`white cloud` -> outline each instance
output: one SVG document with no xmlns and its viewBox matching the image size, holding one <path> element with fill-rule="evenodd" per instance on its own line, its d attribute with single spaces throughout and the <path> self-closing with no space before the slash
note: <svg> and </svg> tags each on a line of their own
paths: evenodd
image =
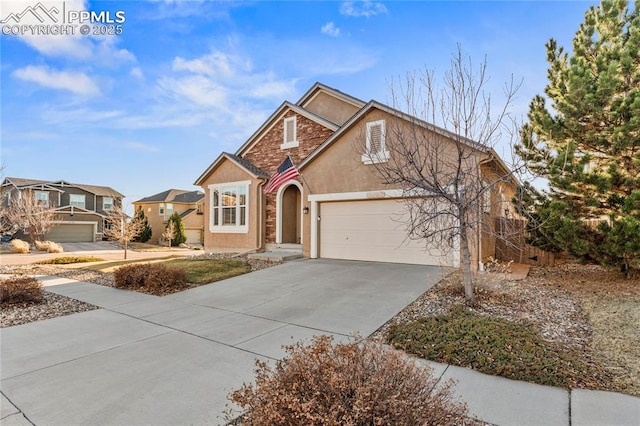
<svg viewBox="0 0 640 426">
<path fill-rule="evenodd" d="M 250 99 L 274 99 L 281 100 L 295 92 L 295 79 L 280 79 L 270 72 L 261 72 L 255 70 L 250 59 L 242 55 L 215 50 L 210 53 L 194 59 L 186 59 L 182 57 L 175 57 L 172 63 L 172 70 L 176 72 L 176 76 L 161 78 L 158 83 L 160 88 L 166 93 L 171 93 L 200 105 L 214 107 L 221 110 L 232 110 L 232 105 Z M 232 92 L 235 96 L 229 96 Z"/>
<path fill-rule="evenodd" d="M 324 34 L 334 37 L 338 37 L 340 34 L 340 30 L 339 28 L 335 26 L 334 22 L 330 21 L 325 24 L 321 27 L 321 32 Z"/>
<path fill-rule="evenodd" d="M 125 111 L 121 110 L 95 109 L 83 106 L 77 108 L 78 102 L 70 102 L 63 106 L 59 103 L 43 106 L 42 120 L 48 124 L 62 125 L 67 126 L 71 124 L 91 124 L 92 126 L 98 124 L 102 125 L 112 120 L 126 115 Z"/>
<path fill-rule="evenodd" d="M 340 8 L 340 12 L 342 15 L 356 17 L 366 17 L 368 18 L 377 15 L 387 13 L 387 8 L 381 1 L 362 0 L 364 1 L 346 1 L 341 4 Z"/>
<path fill-rule="evenodd" d="M 179 99 L 194 103 L 201 106 L 205 106 L 221 108 L 226 105 L 227 91 L 224 87 L 203 75 L 191 75 L 186 77 L 176 78 L 163 78 L 158 81 L 159 87 L 168 94 L 176 97 Z"/>
<path fill-rule="evenodd" d="M 88 76 L 82 72 L 62 71 L 53 70 L 45 66 L 28 66 L 14 71 L 12 75 L 24 81 L 34 82 L 44 87 L 62 90 L 67 90 L 79 95 L 90 96 L 100 95 L 100 90 L 97 84 Z"/>
<path fill-rule="evenodd" d="M 174 58 L 172 65 L 173 71 L 184 71 L 211 76 L 232 77 L 235 69 L 246 69 L 250 67 L 249 63 L 243 64 L 240 59 L 231 57 L 223 52 L 215 51 L 196 59 L 188 60 L 181 57 Z"/>
<path fill-rule="evenodd" d="M 135 67 L 130 70 L 129 74 L 133 77 L 140 80 L 144 80 L 144 74 L 140 67 Z"/>
</svg>

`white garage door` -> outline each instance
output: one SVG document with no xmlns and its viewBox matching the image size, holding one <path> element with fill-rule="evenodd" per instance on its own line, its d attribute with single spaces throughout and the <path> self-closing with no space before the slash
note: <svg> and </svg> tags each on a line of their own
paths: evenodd
<svg viewBox="0 0 640 426">
<path fill-rule="evenodd" d="M 56 225 L 43 239 L 61 243 L 72 242 L 94 242 L 94 223 L 89 223 L 87 224 L 64 224 Z"/>
<path fill-rule="evenodd" d="M 345 202 L 326 202 L 320 204 L 320 257 L 327 258 L 432 265 L 452 265 L 452 256 L 450 252 L 446 257 L 440 249 L 426 249 L 424 242 L 406 240 L 406 229 L 401 221 L 403 213 L 403 206 L 400 201 L 384 200 L 351 201 Z"/>
<path fill-rule="evenodd" d="M 197 229 L 185 229 L 185 234 L 187 238 L 186 243 L 189 244 L 200 244 L 202 243 L 201 234 L 201 230 Z"/>
</svg>

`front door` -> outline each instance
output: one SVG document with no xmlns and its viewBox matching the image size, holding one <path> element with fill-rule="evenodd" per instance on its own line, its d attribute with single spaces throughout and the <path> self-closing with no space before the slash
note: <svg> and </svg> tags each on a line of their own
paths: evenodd
<svg viewBox="0 0 640 426">
<path fill-rule="evenodd" d="M 301 244 L 301 195 L 300 191 L 296 185 L 291 184 L 286 188 L 282 194 L 282 206 L 281 210 L 282 218 L 282 229 L 281 227 L 282 237 L 281 242 L 286 243 Z"/>
</svg>

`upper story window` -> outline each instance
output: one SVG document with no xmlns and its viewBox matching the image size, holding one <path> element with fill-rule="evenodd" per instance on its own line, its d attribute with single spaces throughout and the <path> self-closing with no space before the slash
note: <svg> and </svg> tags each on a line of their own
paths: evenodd
<svg viewBox="0 0 640 426">
<path fill-rule="evenodd" d="M 69 205 L 71 206 L 85 209 L 85 202 L 86 196 L 82 194 L 70 194 L 70 201 Z"/>
<path fill-rule="evenodd" d="M 159 215 L 160 215 L 164 216 L 165 212 L 165 209 L 164 204 L 160 204 L 159 207 Z"/>
<path fill-rule="evenodd" d="M 250 181 L 245 181 L 211 185 L 209 187 L 211 192 L 210 203 L 211 210 L 210 221 L 210 228 L 211 232 L 225 232 L 248 233 L 248 197 Z"/>
<path fill-rule="evenodd" d="M 172 215 L 174 211 L 173 208 L 173 204 L 171 203 L 167 203 L 166 206 L 166 215 L 170 216 Z"/>
<path fill-rule="evenodd" d="M 103 197 L 103 210 L 107 211 L 108 210 L 113 210 L 114 206 L 114 201 L 112 197 Z"/>
<path fill-rule="evenodd" d="M 366 139 L 365 152 L 362 156 L 362 162 L 366 164 L 371 164 L 387 162 L 389 158 L 389 152 L 386 148 L 386 127 L 385 120 L 377 120 L 379 121 L 368 122 L 366 125 Z"/>
<path fill-rule="evenodd" d="M 285 118 L 283 122 L 284 131 L 283 132 L 283 143 L 279 148 L 284 149 L 298 147 L 299 143 L 297 139 L 297 123 L 295 115 L 294 117 Z"/>
<path fill-rule="evenodd" d="M 34 196 L 37 202 L 48 207 L 49 205 L 49 192 L 43 191 L 34 191 Z"/>
</svg>

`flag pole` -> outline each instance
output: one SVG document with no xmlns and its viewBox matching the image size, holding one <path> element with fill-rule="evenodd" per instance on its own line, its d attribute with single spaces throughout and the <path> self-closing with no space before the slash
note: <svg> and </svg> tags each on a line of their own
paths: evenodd
<svg viewBox="0 0 640 426">
<path fill-rule="evenodd" d="M 313 192 L 310 187 L 308 183 L 298 168 L 296 167 L 291 158 L 289 154 L 288 156 L 294 166 L 298 172 L 298 173 L 307 189 L 309 194 L 312 194 Z"/>
</svg>

